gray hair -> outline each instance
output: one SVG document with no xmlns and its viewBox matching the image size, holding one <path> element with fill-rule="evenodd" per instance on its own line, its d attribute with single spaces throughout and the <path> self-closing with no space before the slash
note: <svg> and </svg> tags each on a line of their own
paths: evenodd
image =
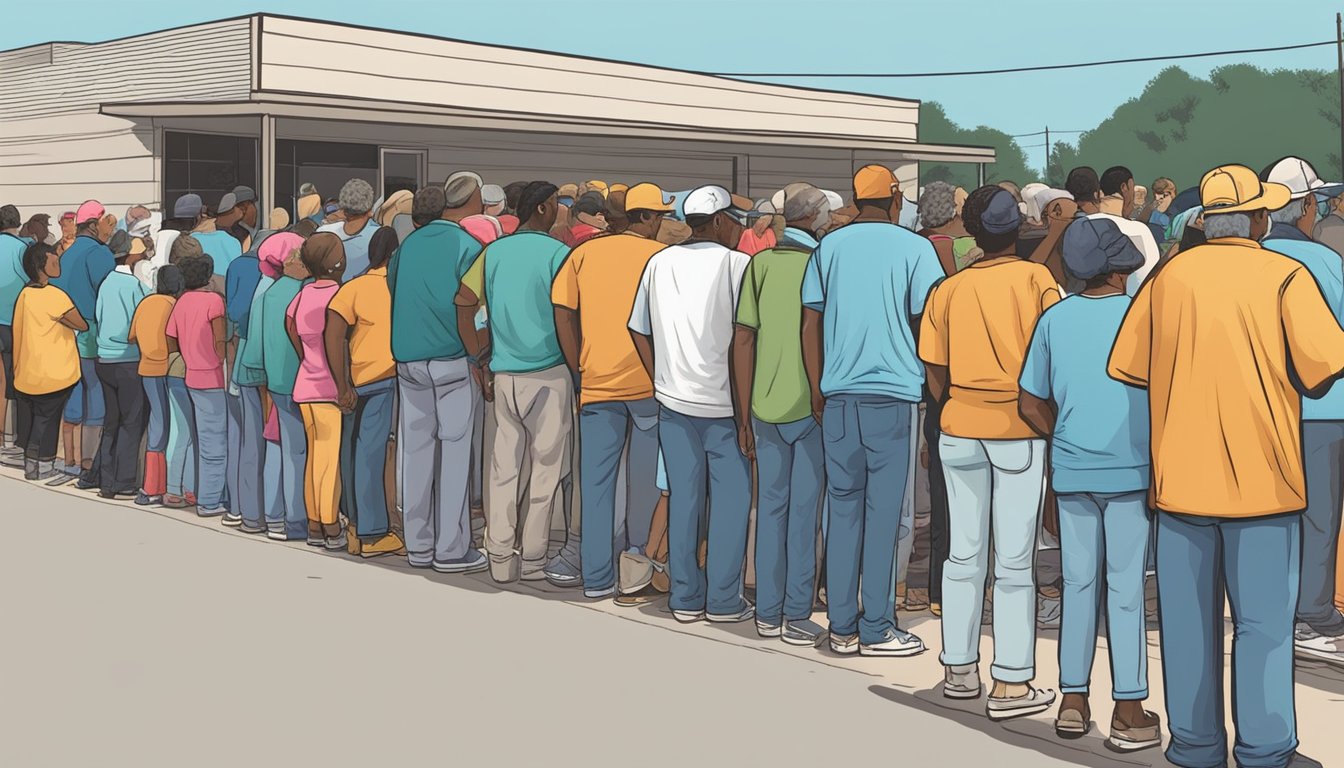
<svg viewBox="0 0 1344 768">
<path fill-rule="evenodd" d="M 926 186 L 918 200 L 917 206 L 920 226 L 924 228 L 930 228 L 942 226 L 953 220 L 956 215 L 955 190 L 950 184 L 940 181 L 935 181 Z"/>
<path fill-rule="evenodd" d="M 1226 238 L 1236 238 L 1249 239 L 1251 232 L 1251 220 L 1248 213 L 1208 213 L 1204 214 L 1204 232 L 1207 240 Z"/>
<path fill-rule="evenodd" d="M 802 222 L 807 229 L 815 231 L 828 222 L 831 209 L 830 201 L 823 191 L 814 187 L 806 187 L 786 196 L 783 208 L 783 214 L 786 222 Z"/>
<path fill-rule="evenodd" d="M 1271 221 L 1277 224 L 1285 224 L 1295 226 L 1303 214 L 1308 203 L 1314 201 L 1310 194 L 1300 200 L 1292 201 L 1285 207 L 1276 211 L 1270 212 L 1270 217 Z"/>
<path fill-rule="evenodd" d="M 466 205 L 478 191 L 482 189 L 483 183 L 480 176 L 470 171 L 460 171 L 450 176 L 444 187 L 446 207 L 450 209 L 460 208 Z"/>
<path fill-rule="evenodd" d="M 364 215 L 372 209 L 375 198 L 374 191 L 371 185 L 363 179 L 357 178 L 348 181 L 341 189 L 338 198 L 338 203 L 341 210 L 356 216 Z"/>
</svg>

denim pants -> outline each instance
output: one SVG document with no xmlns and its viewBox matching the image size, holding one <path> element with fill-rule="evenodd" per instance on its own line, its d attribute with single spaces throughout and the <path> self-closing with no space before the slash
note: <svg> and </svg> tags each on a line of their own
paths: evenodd
<svg viewBox="0 0 1344 768">
<path fill-rule="evenodd" d="M 478 389 L 465 358 L 398 363 L 399 423 L 398 448 L 403 469 L 401 476 L 405 541 L 410 565 L 423 567 L 435 562 L 462 561 L 471 550 L 469 469 Z"/>
<path fill-rule="evenodd" d="M 354 523 L 356 534 L 362 538 L 376 538 L 388 534 L 389 526 L 385 481 L 388 438 L 391 433 L 396 379 L 390 378 L 356 387 L 357 401 L 353 412 L 345 415 L 342 423 L 341 464 L 343 506 L 345 513 Z"/>
<path fill-rule="evenodd" d="M 776 626 L 784 619 L 795 621 L 810 618 L 813 606 L 819 514 L 825 481 L 823 444 L 820 427 L 811 415 L 793 423 L 775 424 L 753 419 L 758 479 L 758 492 L 755 553 L 757 618 Z"/>
<path fill-rule="evenodd" d="M 1232 656 L 1232 708 L 1237 731 L 1234 753 L 1238 767 L 1253 768 L 1286 766 L 1298 747 L 1294 703 L 1294 619 L 1300 576 L 1301 515 L 1297 513 L 1254 518 L 1216 518 L 1158 512 L 1157 553 L 1158 593 L 1162 621 L 1161 647 L 1170 742 L 1166 754 L 1169 761 L 1184 768 L 1213 768 L 1227 764 L 1227 736 L 1224 713 L 1224 599 L 1230 606 L 1234 624 Z"/>
<path fill-rule="evenodd" d="M 196 430 L 190 395 L 183 378 L 166 376 L 170 423 L 167 446 L 168 464 L 167 494 L 181 498 L 187 493 L 196 493 Z"/>
<path fill-rule="evenodd" d="M 241 476 L 246 471 L 256 471 L 253 469 L 246 469 L 242 464 L 242 406 L 240 394 L 235 394 L 230 390 L 235 386 L 227 383 L 224 389 L 226 397 L 226 429 L 227 443 L 224 506 L 234 515 L 240 514 L 237 501 L 241 492 Z"/>
<path fill-rule="evenodd" d="M 738 446 L 734 419 L 691 417 L 661 406 L 659 416 L 659 435 L 668 476 L 675 479 L 669 501 L 668 534 L 670 589 L 669 607 L 676 611 L 704 611 L 718 615 L 734 614 L 745 606 L 742 592 L 751 499 L 750 467 Z M 706 519 L 707 557 L 706 569 L 699 568 L 698 553 L 702 524 Z"/>
<path fill-rule="evenodd" d="M 266 501 L 274 501 L 273 496 L 268 496 L 264 468 L 266 444 L 264 437 L 265 414 L 262 409 L 261 391 L 258 387 L 242 386 L 239 394 L 240 414 L 238 435 L 237 482 L 237 494 L 231 498 L 231 510 L 241 516 L 245 527 L 252 531 L 264 530 L 271 513 Z"/>
<path fill-rule="evenodd" d="M 80 378 L 66 403 L 63 414 L 63 420 L 68 423 L 81 425 L 85 427 L 101 427 L 105 417 L 105 402 L 101 384 L 96 372 L 96 358 L 80 358 Z M 92 449 L 85 447 L 86 452 Z"/>
<path fill-rule="evenodd" d="M 205 390 L 189 389 L 196 432 L 198 481 L 196 490 L 198 511 L 205 514 L 221 513 L 225 508 L 226 479 L 228 444 L 228 413 L 227 396 L 223 388 Z"/>
<path fill-rule="evenodd" d="M 1058 648 L 1061 692 L 1087 695 L 1096 647 L 1098 618 L 1104 598 L 1114 701 L 1141 700 L 1148 698 L 1144 574 L 1150 527 L 1146 490 L 1127 493 L 1062 493 L 1057 496 L 1063 577 L 1062 618 Z"/>
<path fill-rule="evenodd" d="M 1344 507 L 1344 421 L 1305 421 L 1302 426 L 1307 492 L 1307 506 L 1304 514 L 1301 558 L 1300 593 L 1297 606 L 1297 621 L 1305 623 L 1315 631 L 1327 637 L 1344 636 L 1344 618 L 1334 604 L 1337 554 L 1341 523 L 1341 511 Z"/>
<path fill-rule="evenodd" d="M 897 627 L 895 608 L 895 562 L 900 529 L 901 501 L 905 496 L 911 450 L 911 403 L 890 397 L 840 394 L 828 397 L 822 414 L 827 476 L 828 520 L 826 540 L 826 577 L 828 616 L 831 631 L 838 635 L 858 635 L 862 644 L 882 643 L 888 631 Z"/>
<path fill-rule="evenodd" d="M 146 451 L 152 453 L 162 453 L 167 450 L 169 437 L 169 424 L 168 385 L 166 376 L 143 377 L 143 386 L 149 407 L 146 434 Z"/>
<path fill-rule="evenodd" d="M 280 444 L 271 446 L 280 454 L 279 493 L 280 504 L 275 515 L 267 519 L 268 531 L 278 531 L 282 525 L 287 537 L 291 539 L 305 538 L 308 528 L 306 505 L 304 497 L 307 456 L 307 439 L 299 407 L 290 395 L 272 392 L 271 396 L 277 410 Z"/>
<path fill-rule="evenodd" d="M 659 497 L 655 476 L 657 471 L 659 406 L 653 398 L 629 401 L 593 402 L 582 406 L 579 411 L 581 483 L 581 556 L 584 584 L 590 589 L 600 590 L 612 587 L 617 583 L 616 558 L 618 553 L 630 547 L 643 547 L 647 542 L 653 510 Z"/>
<path fill-rule="evenodd" d="M 1044 487 L 1046 441 L 1038 439 L 980 440 L 941 435 L 939 447 L 947 487 L 949 516 L 949 556 L 944 568 L 942 634 L 943 642 L 942 663 L 951 667 L 978 663 L 983 600 L 991 551 L 994 559 L 993 612 L 994 660 L 990 670 L 994 680 L 1006 683 L 1025 683 L 1035 676 L 1036 600 L 1034 565 Z"/>
</svg>

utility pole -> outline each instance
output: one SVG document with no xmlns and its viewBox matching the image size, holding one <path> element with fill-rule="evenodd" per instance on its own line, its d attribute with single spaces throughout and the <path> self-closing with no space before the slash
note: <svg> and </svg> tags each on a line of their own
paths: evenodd
<svg viewBox="0 0 1344 768">
<path fill-rule="evenodd" d="M 1341 100 L 1340 113 L 1341 120 L 1340 133 L 1341 150 L 1340 159 L 1340 173 L 1344 173 L 1344 17 L 1338 12 L 1336 16 L 1337 28 L 1337 34 L 1336 38 L 1338 58 L 1338 74 Z"/>
<path fill-rule="evenodd" d="M 1045 128 L 1045 154 L 1046 158 L 1045 175 L 1048 181 L 1049 175 L 1049 169 L 1051 157 L 1050 131 L 1047 124 Z"/>
</svg>

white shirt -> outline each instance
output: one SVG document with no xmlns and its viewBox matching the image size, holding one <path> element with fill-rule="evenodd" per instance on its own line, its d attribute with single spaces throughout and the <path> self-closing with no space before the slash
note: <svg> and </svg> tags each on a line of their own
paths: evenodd
<svg viewBox="0 0 1344 768">
<path fill-rule="evenodd" d="M 751 257 L 716 243 L 696 242 L 669 247 L 655 254 L 646 265 L 635 297 L 628 328 L 653 340 L 655 363 L 653 382 L 657 401 L 662 405 L 681 414 L 699 418 L 731 418 L 733 414 L 729 374 L 735 315 L 742 279 Z"/>
<path fill-rule="evenodd" d="M 1160 251 L 1151 231 L 1145 223 L 1106 213 L 1097 213 L 1086 217 L 1090 219 L 1107 219 L 1114 222 L 1121 233 L 1127 236 L 1144 255 L 1144 265 L 1128 277 L 1126 283 L 1126 294 L 1132 297 L 1136 295 L 1143 282 L 1156 265 L 1160 258 Z"/>
</svg>

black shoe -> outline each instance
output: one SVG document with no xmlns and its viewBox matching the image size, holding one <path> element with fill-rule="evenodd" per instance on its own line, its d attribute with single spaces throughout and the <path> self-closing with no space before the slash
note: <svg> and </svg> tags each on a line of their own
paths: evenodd
<svg viewBox="0 0 1344 768">
<path fill-rule="evenodd" d="M 97 481 L 88 479 L 81 475 L 76 482 L 76 487 L 80 490 L 92 490 L 98 488 L 100 484 Z"/>
<path fill-rule="evenodd" d="M 138 495 L 138 491 L 132 490 L 112 490 L 102 489 L 98 494 L 101 498 L 113 500 L 132 500 L 136 499 Z"/>
</svg>

